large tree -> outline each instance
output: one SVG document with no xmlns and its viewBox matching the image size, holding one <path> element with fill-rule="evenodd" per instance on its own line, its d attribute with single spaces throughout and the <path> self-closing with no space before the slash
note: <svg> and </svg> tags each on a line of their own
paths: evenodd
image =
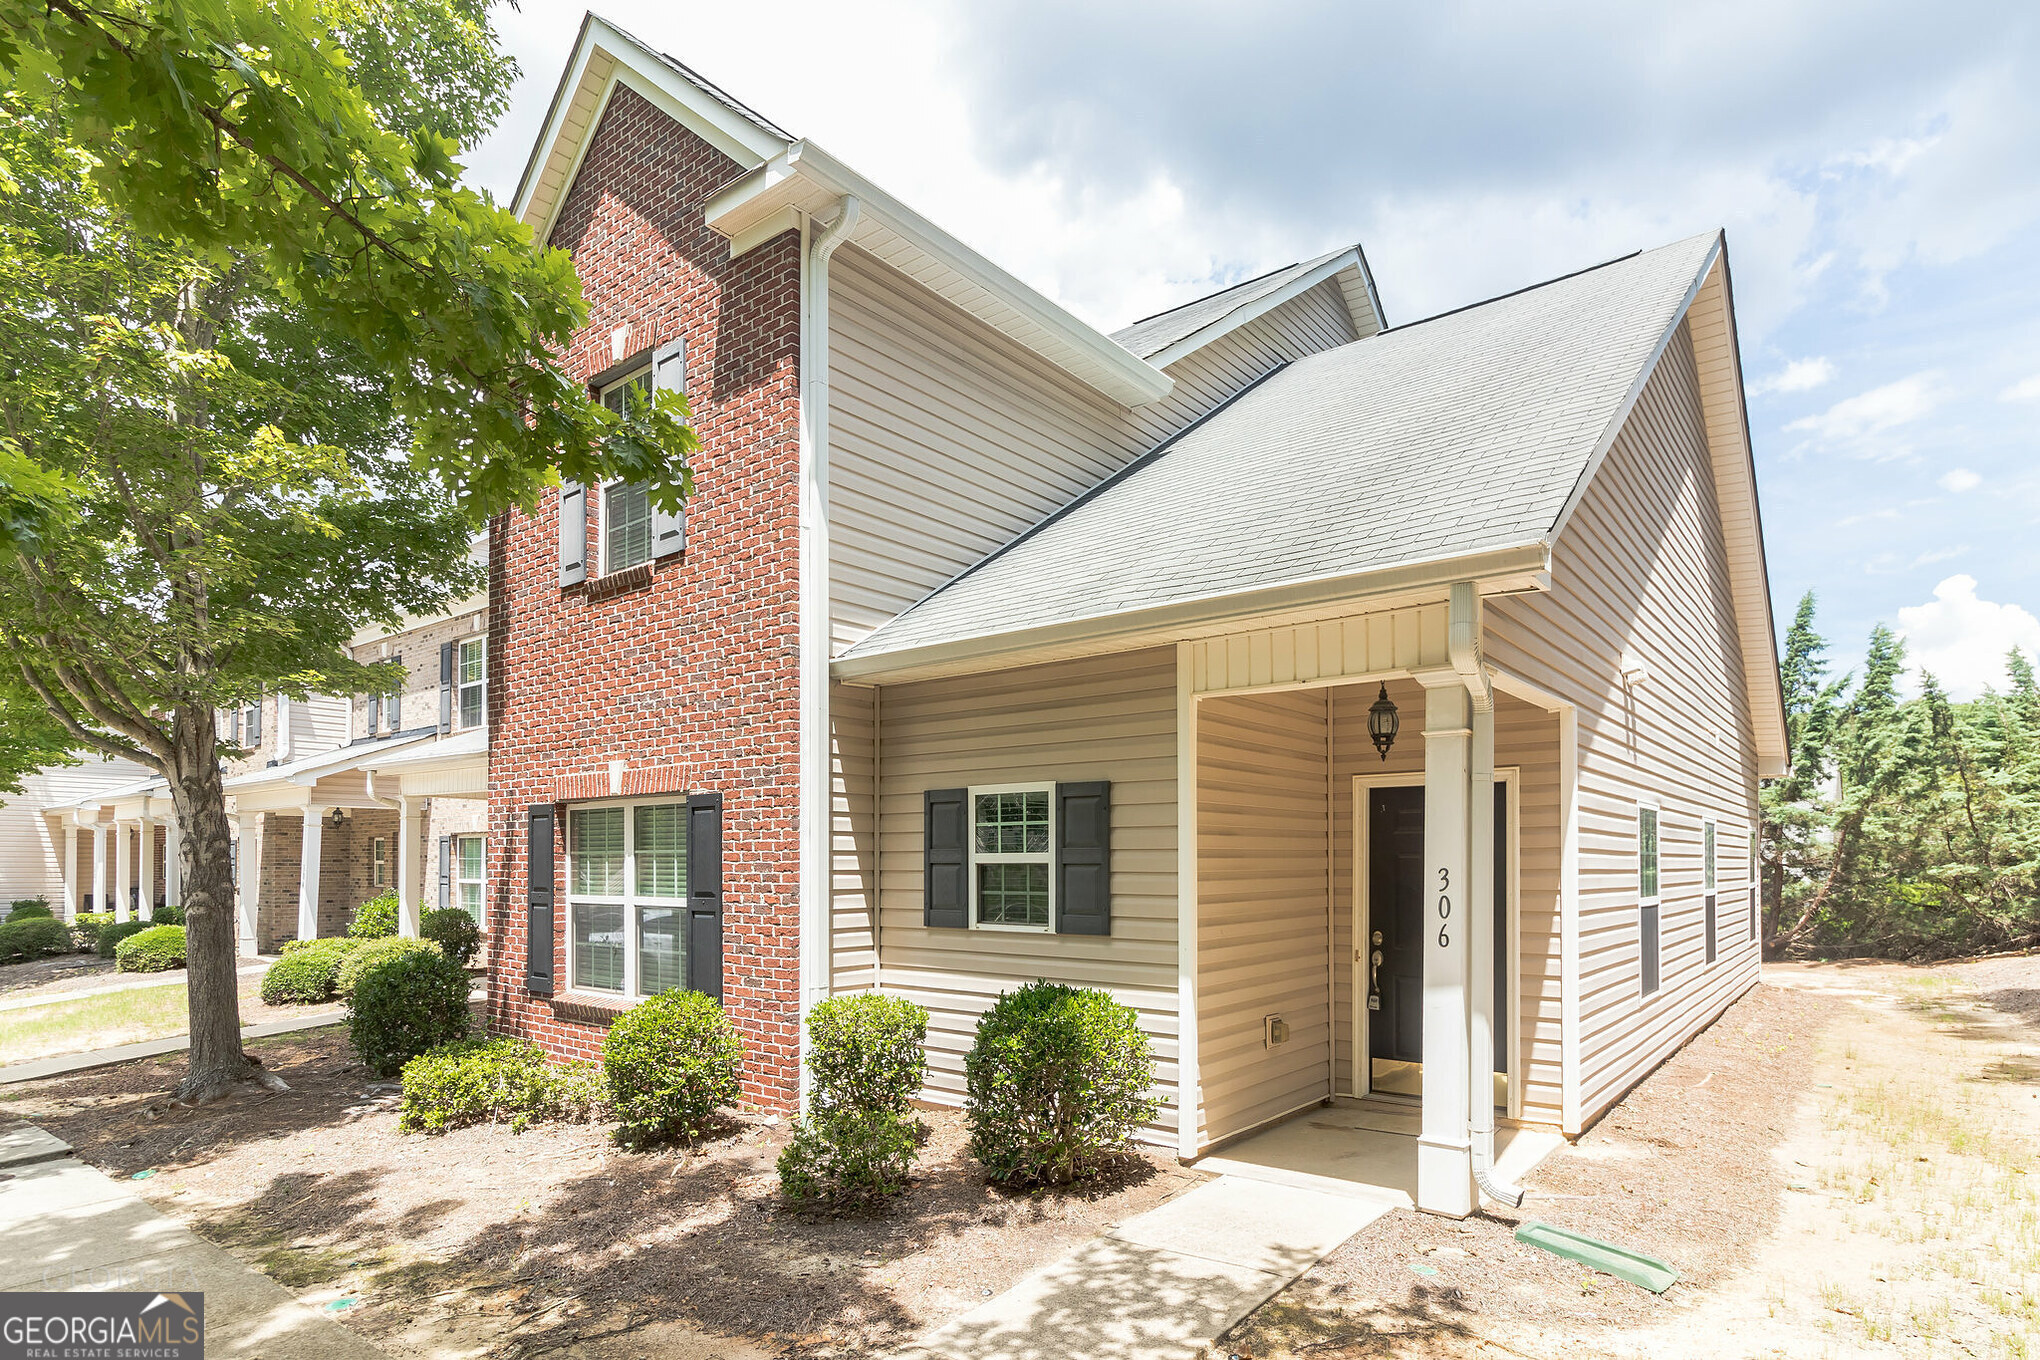
<svg viewBox="0 0 2040 1360">
<path fill-rule="evenodd" d="M 0 558 L 0 639 L 18 689 L 33 694 L 78 747 L 127 756 L 164 775 L 183 831 L 192 1047 L 182 1095 L 209 1099 L 252 1073 L 239 1044 L 230 848 L 214 713 L 262 693 L 373 692 L 393 677 L 352 661 L 344 644 L 364 624 L 435 610 L 476 588 L 467 535 L 488 513 L 534 497 L 558 477 L 632 476 L 670 505 L 688 490 L 686 409 L 671 393 L 615 417 L 568 378 L 557 357 L 585 313 L 566 257 L 534 248 L 526 228 L 457 183 L 454 155 L 499 113 L 513 69 L 497 52 L 481 0 L 257 4 L 252 0 L 35 6 L 0 0 L 0 61 L 13 75 L 0 116 Z"/>
</svg>

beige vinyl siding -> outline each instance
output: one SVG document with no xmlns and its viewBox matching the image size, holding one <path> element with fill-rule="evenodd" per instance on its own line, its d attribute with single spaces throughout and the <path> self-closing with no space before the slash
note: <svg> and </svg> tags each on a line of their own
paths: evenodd
<svg viewBox="0 0 2040 1360">
<path fill-rule="evenodd" d="M 150 772 L 135 762 L 119 758 L 87 756 L 78 765 L 49 767 L 23 777 L 21 793 L 0 799 L 0 915 L 11 900 L 46 896 L 54 907 L 62 901 L 65 827 L 41 810 L 51 805 L 67 803 L 97 791 L 145 780 Z M 79 892 L 91 892 L 92 838 L 89 828 L 77 831 Z M 108 885 L 111 892 L 113 880 L 112 836 L 109 832 Z M 160 799 L 159 818 L 170 815 L 167 794 Z"/>
<path fill-rule="evenodd" d="M 831 993 L 861 992 L 878 986 L 875 916 L 878 857 L 876 851 L 877 818 L 876 751 L 877 690 L 837 683 L 831 685 L 830 718 L 832 733 L 832 847 L 830 985 Z"/>
<path fill-rule="evenodd" d="M 1560 945 L 1560 872 L 1559 725 L 1556 716 L 1503 694 L 1496 705 L 1496 769 L 1515 772 L 1515 951 L 1519 998 L 1511 1028 L 1512 1080 L 1520 1084 L 1520 1101 L 1511 1100 L 1526 1121 L 1555 1124 L 1561 1120 Z M 1395 775 L 1420 784 L 1423 770 L 1425 691 L 1412 680 L 1390 682 L 1389 696 L 1399 709 L 1400 733 L 1384 762 L 1368 736 L 1367 713 L 1380 691 L 1370 684 L 1333 688 L 1333 792 L 1334 918 L 1333 948 L 1335 1076 L 1340 1093 L 1358 1093 L 1363 1074 L 1354 1067 L 1354 928 L 1367 906 L 1353 879 L 1358 858 L 1354 837 L 1353 779 L 1361 775 Z M 1498 968 L 1509 962 L 1498 954 Z"/>
<path fill-rule="evenodd" d="M 1700 836 L 1705 817 L 1719 820 L 1727 844 L 1737 844 L 1755 819 L 1755 744 L 1713 471 L 1705 438 L 1693 349 L 1683 325 L 1668 347 L 1555 549 L 1550 593 L 1495 600 L 1488 606 L 1488 652 L 1495 664 L 1578 706 L 1580 1110 L 1567 1124 L 1582 1128 L 1756 981 L 1759 960 L 1735 898 L 1747 888 L 1746 859 L 1720 856 L 1720 958 L 1711 968 L 1703 963 Z M 1640 999 L 1636 839 L 1638 798 L 1662 805 L 1661 990 Z M 1641 684 L 1626 690 L 1618 675 L 1627 652 L 1649 670 Z"/>
<path fill-rule="evenodd" d="M 878 693 L 880 964 L 884 989 L 910 997 L 931 1010 L 928 1095 L 939 1102 L 961 1102 L 963 1062 L 979 1016 L 1001 993 L 1038 978 L 1104 988 L 1137 1011 L 1155 1047 L 1159 1085 L 1168 1103 L 1150 1136 L 1157 1142 L 1173 1141 L 1177 1060 L 1176 690 L 1175 649 L 1149 650 L 981 675 L 886 687 Z M 927 928 L 923 921 L 924 792 L 930 789 L 1041 781 L 1112 781 L 1111 935 L 1104 937 Z"/>
<path fill-rule="evenodd" d="M 836 254 L 830 272 L 832 645 L 838 652 L 1282 363 L 1357 338 L 1335 282 L 1329 280 L 1170 366 L 1177 388 L 1161 403 L 1124 409 L 853 246 Z"/>
<path fill-rule="evenodd" d="M 1200 1144 L 1207 1145 L 1255 1127 L 1331 1094 L 1327 718 L 1330 690 L 1305 690 L 1201 700 L 1197 724 L 1198 844 L 1198 1069 L 1202 1089 Z M 1287 1042 L 1271 1047 L 1265 1043 L 1265 1016 L 1280 1015 L 1290 1028 Z"/>
</svg>

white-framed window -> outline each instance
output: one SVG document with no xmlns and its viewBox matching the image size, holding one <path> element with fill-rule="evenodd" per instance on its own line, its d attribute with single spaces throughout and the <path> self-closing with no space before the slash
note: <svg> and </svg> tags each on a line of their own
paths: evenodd
<svg viewBox="0 0 2040 1360">
<path fill-rule="evenodd" d="M 971 815 L 970 860 L 971 926 L 979 929 L 1049 932 L 1054 923 L 1053 876 L 1055 784 L 1041 783 L 971 788 L 969 792 Z"/>
<path fill-rule="evenodd" d="M 1660 848 L 1660 809 L 1653 804 L 1639 802 L 1637 806 L 1637 868 L 1639 903 L 1639 968 L 1640 994 L 1647 997 L 1659 990 L 1661 977 L 1659 914 L 1661 901 Z"/>
<path fill-rule="evenodd" d="M 1717 824 L 1711 819 L 1703 821 L 1703 880 L 1704 902 L 1704 954 L 1706 963 L 1711 965 L 1717 959 L 1717 923 L 1718 907 L 1717 884 Z"/>
<path fill-rule="evenodd" d="M 460 727 L 464 730 L 481 726 L 485 719 L 485 644 L 482 638 L 462 640 L 457 647 L 457 704 Z"/>
<path fill-rule="evenodd" d="M 625 570 L 651 560 L 651 509 L 646 486 L 619 481 L 604 485 L 600 510 L 601 550 L 601 574 Z M 602 388 L 601 399 L 607 409 L 623 415 L 632 389 L 650 395 L 652 376 L 649 365 Z"/>
<path fill-rule="evenodd" d="M 684 798 L 627 803 L 607 802 L 568 809 L 568 990 L 643 997 L 684 985 L 687 890 L 687 805 Z"/>
<path fill-rule="evenodd" d="M 1748 837 L 1748 864 L 1749 880 L 1748 895 L 1749 937 L 1753 942 L 1759 938 L 1760 902 L 1759 845 L 1757 832 L 1753 828 Z"/>
<path fill-rule="evenodd" d="M 479 923 L 483 921 L 484 837 L 476 834 L 454 837 L 455 900 L 457 904 Z"/>
<path fill-rule="evenodd" d="M 389 883 L 388 860 L 388 838 L 378 836 L 373 838 L 371 844 L 372 876 L 372 885 L 377 888 L 386 888 Z"/>
</svg>

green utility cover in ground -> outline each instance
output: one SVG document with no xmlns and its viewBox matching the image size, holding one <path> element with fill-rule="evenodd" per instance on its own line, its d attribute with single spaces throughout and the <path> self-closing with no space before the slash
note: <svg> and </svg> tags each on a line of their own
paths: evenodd
<svg viewBox="0 0 2040 1360">
<path fill-rule="evenodd" d="M 1617 1277 L 1658 1294 L 1665 1292 L 1678 1278 L 1677 1272 L 1668 1263 L 1642 1253 L 1540 1221 L 1524 1223 L 1515 1234 L 1517 1240 Z"/>
</svg>

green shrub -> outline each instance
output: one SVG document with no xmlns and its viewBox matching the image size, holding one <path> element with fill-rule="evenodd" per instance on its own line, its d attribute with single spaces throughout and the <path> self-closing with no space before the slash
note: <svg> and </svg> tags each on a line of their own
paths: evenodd
<svg viewBox="0 0 2040 1360">
<path fill-rule="evenodd" d="M 373 947 L 356 950 L 347 963 L 365 962 L 354 982 L 348 1005 L 350 1037 L 356 1056 L 381 1077 L 395 1075 L 412 1059 L 439 1046 L 466 1038 L 472 1028 L 468 973 L 432 945 L 405 940 L 422 948 L 388 951 Z"/>
<path fill-rule="evenodd" d="M 1096 991 L 1041 981 L 1003 995 L 981 1019 L 965 1065 L 970 1150 L 994 1181 L 1021 1185 L 1063 1184 L 1094 1171 L 1102 1158 L 1125 1147 L 1136 1128 L 1154 1117 L 1159 1105 L 1153 1095 L 1153 1056 L 1133 1010 Z"/>
<path fill-rule="evenodd" d="M 115 922 L 111 913 L 81 913 L 76 914 L 70 924 L 74 946 L 77 952 L 90 954 L 97 952 L 99 932 L 102 928 Z"/>
<path fill-rule="evenodd" d="M 399 900 L 395 892 L 387 892 L 363 902 L 357 909 L 348 930 L 348 936 L 359 939 L 372 939 L 394 937 L 398 931 Z"/>
<path fill-rule="evenodd" d="M 178 925 L 154 925 L 142 923 L 143 929 L 120 940 L 115 949 L 117 971 L 143 973 L 158 972 L 185 967 L 185 928 Z"/>
<path fill-rule="evenodd" d="M 613 1113 L 618 1121 L 617 1140 L 626 1146 L 639 1147 L 676 1138 L 698 1138 L 716 1109 L 737 1099 L 743 1051 L 741 1041 L 718 1001 L 704 993 L 675 989 L 646 999 L 613 1021 L 603 1044 L 603 1066 Z"/>
<path fill-rule="evenodd" d="M 54 912 L 46 898 L 14 899 L 5 919 L 5 923 L 12 923 L 21 919 L 41 918 L 54 919 Z"/>
<path fill-rule="evenodd" d="M 363 942 L 345 938 L 325 938 L 290 942 L 264 976 L 260 993 L 262 1002 L 269 1005 L 312 1004 L 332 1000 L 337 994 L 338 971 L 349 955 L 364 947 Z"/>
<path fill-rule="evenodd" d="M 73 937 L 65 924 L 51 918 L 30 916 L 0 924 L 0 963 L 19 962 L 73 952 Z"/>
<path fill-rule="evenodd" d="M 585 1121 L 600 1102 L 600 1073 L 592 1064 L 553 1065 L 535 1043 L 522 1039 L 501 1037 L 473 1039 L 442 1046 L 410 1060 L 402 1069 L 403 1092 L 399 1131 L 436 1133 L 476 1123 L 508 1121 L 519 1133 L 534 1122 L 553 1119 Z"/>
<path fill-rule="evenodd" d="M 335 978 L 335 994 L 342 1000 L 348 999 L 365 970 L 383 959 L 402 954 L 428 953 L 441 957 L 445 957 L 434 945 L 422 940 L 394 937 L 353 940 L 338 968 Z"/>
<path fill-rule="evenodd" d="M 811 1105 L 816 1110 L 882 1111 L 904 1115 L 924 1083 L 926 1070 L 925 1044 L 929 1015 L 924 1008 L 904 998 L 878 992 L 829 998 L 814 1005 L 807 1019 Z"/>
<path fill-rule="evenodd" d="M 151 920 L 155 924 L 168 924 L 183 925 L 187 924 L 185 909 L 182 905 L 164 903 L 153 908 Z"/>
<path fill-rule="evenodd" d="M 478 924 L 464 909 L 455 907 L 434 910 L 425 914 L 420 923 L 420 934 L 423 939 L 436 943 L 448 956 L 464 967 L 471 963 L 479 949 L 481 936 Z"/>
<path fill-rule="evenodd" d="M 100 958 L 115 959 L 118 945 L 128 938 L 152 928 L 152 923 L 132 920 L 122 922 L 113 920 L 109 914 L 105 922 L 99 927 L 95 942 L 95 950 Z"/>
<path fill-rule="evenodd" d="M 871 1207 L 907 1188 L 917 1153 L 916 1124 L 912 1118 L 891 1111 L 835 1109 L 795 1120 L 791 1139 L 776 1161 L 782 1194 L 793 1203 L 817 1207 Z"/>
</svg>

